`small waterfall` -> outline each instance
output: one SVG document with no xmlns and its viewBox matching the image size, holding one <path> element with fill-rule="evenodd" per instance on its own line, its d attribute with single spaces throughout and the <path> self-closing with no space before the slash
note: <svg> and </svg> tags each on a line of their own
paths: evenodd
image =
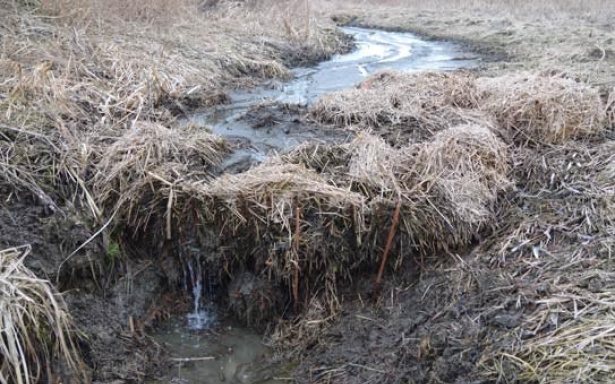
<svg viewBox="0 0 615 384">
<path fill-rule="evenodd" d="M 183 286 L 186 291 L 191 290 L 193 301 L 193 311 L 187 315 L 188 329 L 199 330 L 208 329 L 216 323 L 216 314 L 213 307 L 213 301 L 212 282 L 209 274 L 207 274 L 208 282 L 209 300 L 204 304 L 204 298 L 203 273 L 200 252 L 196 249 L 191 249 L 188 256 L 182 252 L 180 256 L 184 265 L 184 273 Z"/>
</svg>

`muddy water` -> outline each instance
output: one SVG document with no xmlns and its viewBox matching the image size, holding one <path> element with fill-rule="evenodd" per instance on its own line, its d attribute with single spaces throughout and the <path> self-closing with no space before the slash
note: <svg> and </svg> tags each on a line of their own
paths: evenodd
<svg viewBox="0 0 615 384">
<path fill-rule="evenodd" d="M 330 61 L 324 62 L 315 68 L 301 68 L 294 71 L 295 79 L 289 83 L 282 85 L 281 93 L 276 97 L 276 101 L 285 103 L 300 104 L 309 104 L 315 101 L 321 95 L 354 86 L 368 76 L 380 70 L 390 69 L 408 72 L 426 70 L 452 70 L 474 66 L 478 64 L 478 58 L 470 55 L 464 54 L 453 44 L 444 42 L 426 42 L 409 33 L 388 32 L 375 30 L 348 27 L 343 29 L 344 32 L 353 36 L 356 43 L 357 49 L 349 54 L 335 56 Z"/>
<path fill-rule="evenodd" d="M 479 58 L 462 54 L 454 45 L 443 42 L 425 42 L 411 34 L 352 28 L 343 28 L 345 32 L 354 36 L 357 48 L 349 54 L 337 56 L 312 68 L 300 68 L 293 70 L 294 79 L 285 83 L 274 82 L 254 89 L 238 91 L 231 94 L 232 103 L 205 114 L 193 116 L 190 120 L 211 126 L 215 133 L 226 138 L 235 147 L 234 152 L 225 165 L 228 172 L 240 172 L 252 164 L 260 162 L 272 151 L 283 151 L 307 141 L 333 142 L 346 140 L 347 134 L 310 125 L 301 118 L 303 109 L 323 94 L 351 87 L 374 72 L 385 69 L 406 71 L 435 70 L 451 70 L 476 66 Z M 203 272 L 194 264 L 186 275 L 186 290 L 194 296 L 194 310 L 184 319 L 177 318 L 162 327 L 154 337 L 169 353 L 175 368 L 153 383 L 213 384 L 218 383 L 247 384 L 284 383 L 282 367 L 269 364 L 268 351 L 260 336 L 248 330 L 233 326 L 218 317 L 207 296 L 203 294 Z"/>
<path fill-rule="evenodd" d="M 286 382 L 283 372 L 283 367 L 270 363 L 270 352 L 262 341 L 262 337 L 244 328 L 234 326 L 227 324 L 198 332 L 187 330 L 184 322 L 179 319 L 174 319 L 162 327 L 155 336 L 156 341 L 165 347 L 170 357 L 173 368 L 161 378 L 151 381 L 150 384 L 224 384 L 280 384 Z"/>
<path fill-rule="evenodd" d="M 293 70 L 293 80 L 286 82 L 273 81 L 263 86 L 231 93 L 231 103 L 208 113 L 196 115 L 191 118 L 195 122 L 212 127 L 213 131 L 234 143 L 236 153 L 228 159 L 225 168 L 242 170 L 251 164 L 261 162 L 270 151 L 283 151 L 307 141 L 318 141 L 322 142 L 343 141 L 346 137 L 340 132 L 327 131 L 309 124 L 301 118 L 304 109 L 324 94 L 352 87 L 368 76 L 380 70 L 389 69 L 404 71 L 441 70 L 452 70 L 478 66 L 481 60 L 477 57 L 463 52 L 451 42 L 425 42 L 412 34 L 347 27 L 341 29 L 354 37 L 356 49 L 348 54 L 334 56 L 329 60 L 311 68 L 298 68 Z"/>
</svg>

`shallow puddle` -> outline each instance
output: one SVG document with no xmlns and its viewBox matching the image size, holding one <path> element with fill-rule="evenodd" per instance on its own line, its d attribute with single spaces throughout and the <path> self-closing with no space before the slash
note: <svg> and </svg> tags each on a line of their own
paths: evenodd
<svg viewBox="0 0 615 384">
<path fill-rule="evenodd" d="M 270 364 L 270 349 L 263 344 L 262 337 L 244 328 L 231 325 L 217 326 L 213 324 L 211 328 L 202 330 L 191 330 L 183 319 L 174 319 L 163 326 L 152 336 L 168 353 L 174 368 L 162 377 L 149 382 L 149 384 L 274 384 L 288 383 L 288 379 L 284 377 L 282 366 Z"/>
</svg>

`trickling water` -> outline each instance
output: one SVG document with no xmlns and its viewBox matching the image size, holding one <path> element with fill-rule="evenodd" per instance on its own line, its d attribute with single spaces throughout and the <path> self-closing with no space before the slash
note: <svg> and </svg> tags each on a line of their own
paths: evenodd
<svg viewBox="0 0 615 384">
<path fill-rule="evenodd" d="M 185 264 L 184 289 L 188 292 L 188 282 L 191 290 L 193 302 L 193 311 L 187 315 L 187 325 L 189 329 L 196 330 L 202 330 L 210 328 L 216 324 L 216 313 L 213 304 L 213 284 L 211 276 L 208 273 L 208 280 L 209 302 L 204 304 L 203 285 L 203 275 L 201 259 L 199 252 L 195 252 L 183 260 Z"/>
</svg>

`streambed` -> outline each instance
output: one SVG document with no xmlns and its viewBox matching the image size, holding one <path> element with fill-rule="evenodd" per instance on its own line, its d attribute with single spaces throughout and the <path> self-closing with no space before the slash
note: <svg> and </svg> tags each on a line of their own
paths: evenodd
<svg viewBox="0 0 615 384">
<path fill-rule="evenodd" d="M 243 171 L 252 164 L 260 162 L 272 151 L 285 151 L 307 141 L 328 142 L 340 142 L 348 139 L 348 132 L 315 125 L 303 119 L 305 108 L 325 94 L 352 87 L 373 73 L 386 69 L 413 72 L 427 70 L 440 70 L 444 71 L 475 67 L 480 64 L 480 57 L 462 52 L 457 45 L 447 42 L 426 42 L 412 34 L 351 27 L 345 27 L 341 30 L 353 37 L 356 49 L 348 54 L 336 55 L 329 60 L 310 68 L 297 68 L 292 70 L 293 77 L 289 82 L 271 81 L 262 86 L 234 91 L 230 94 L 231 102 L 206 113 L 194 115 L 189 120 L 198 124 L 210 126 L 215 133 L 227 139 L 234 148 L 234 154 L 225 161 L 224 169 L 231 172 Z"/>
<path fill-rule="evenodd" d="M 352 53 L 337 56 L 312 68 L 298 68 L 293 70 L 294 79 L 283 83 L 274 81 L 256 88 L 231 92 L 231 103 L 206 113 L 194 115 L 186 121 L 211 126 L 214 132 L 228 140 L 234 151 L 223 167 L 228 172 L 239 172 L 264 159 L 273 151 L 282 152 L 308 141 L 327 142 L 340 142 L 348 139 L 348 132 L 323 128 L 305 121 L 302 117 L 306 107 L 322 95 L 354 86 L 370 74 L 385 69 L 408 71 L 435 70 L 452 70 L 477 66 L 481 59 L 461 52 L 454 44 L 443 42 L 426 42 L 409 33 L 389 32 L 347 27 L 342 30 L 354 37 L 356 48 Z M 168 350 L 175 367 L 151 383 L 196 383 L 272 384 L 285 382 L 284 367 L 271 364 L 270 352 L 258 334 L 218 317 L 218 312 L 211 302 L 211 295 L 204 294 L 203 277 L 208 274 L 195 266 L 186 278 L 186 287 L 192 294 L 194 302 L 193 311 L 185 318 L 175 318 L 160 327 L 152 337 Z"/>
</svg>

